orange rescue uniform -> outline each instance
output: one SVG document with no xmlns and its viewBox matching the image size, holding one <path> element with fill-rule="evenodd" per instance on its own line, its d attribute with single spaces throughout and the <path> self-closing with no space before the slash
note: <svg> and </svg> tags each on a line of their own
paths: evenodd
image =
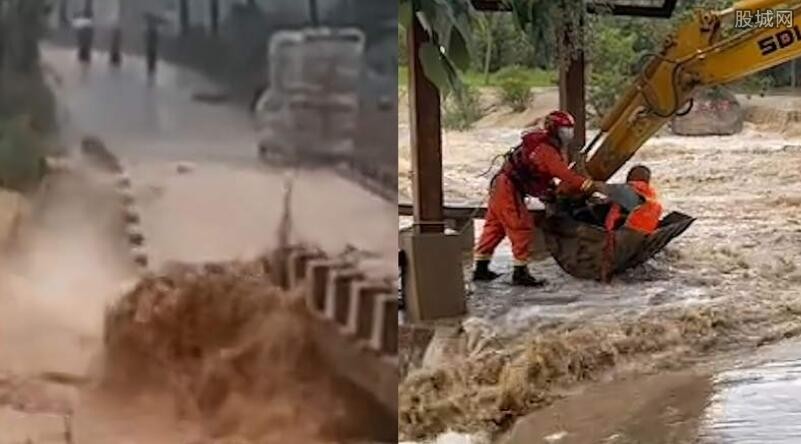
<svg viewBox="0 0 801 444">
<path fill-rule="evenodd" d="M 493 179 L 484 227 L 475 252 L 477 260 L 488 260 L 506 235 L 511 241 L 515 265 L 526 265 L 529 261 L 530 247 L 533 237 L 534 221 L 524 202 L 525 195 L 541 198 L 548 194 L 554 179 L 558 178 L 570 188 L 585 190 L 592 185 L 592 181 L 571 170 L 545 130 L 537 130 L 523 136 L 522 145 L 509 156 L 497 176 Z"/>
<path fill-rule="evenodd" d="M 646 234 L 650 234 L 654 232 L 658 226 L 661 217 L 662 207 L 658 200 L 658 196 L 656 190 L 647 183 L 642 181 L 630 181 L 628 183 L 637 194 L 644 199 L 644 202 L 632 210 L 626 219 L 624 226 L 639 232 Z M 619 204 L 613 204 L 607 216 L 605 226 L 608 231 L 613 231 L 616 227 L 622 217 L 621 208 Z"/>
</svg>

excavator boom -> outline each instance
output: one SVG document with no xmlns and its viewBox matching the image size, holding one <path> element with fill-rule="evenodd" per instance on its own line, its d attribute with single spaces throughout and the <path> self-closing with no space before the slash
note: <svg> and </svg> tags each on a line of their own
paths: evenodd
<svg viewBox="0 0 801 444">
<path fill-rule="evenodd" d="M 691 96 L 699 88 L 729 83 L 801 56 L 801 1 L 761 0 L 744 0 L 723 11 L 696 11 L 692 19 L 666 38 L 660 52 L 647 54 L 649 59 L 632 84 L 602 121 L 599 133 L 584 150 L 588 157 L 587 171 L 596 180 L 607 180 L 631 158 L 641 146 L 667 122 L 691 105 Z M 773 18 L 772 26 L 754 27 L 737 31 L 729 36 L 723 36 L 724 26 L 732 26 L 738 11 L 747 11 L 751 13 L 769 11 Z"/>
</svg>

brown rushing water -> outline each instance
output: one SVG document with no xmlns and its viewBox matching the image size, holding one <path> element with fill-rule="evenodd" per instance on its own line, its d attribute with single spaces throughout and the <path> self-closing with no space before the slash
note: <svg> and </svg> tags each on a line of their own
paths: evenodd
<svg viewBox="0 0 801 444">
<path fill-rule="evenodd" d="M 562 272 L 550 258 L 531 265 L 533 271 L 551 282 L 539 291 L 513 291 L 502 281 L 475 288 L 468 301 L 472 318 L 465 325 L 467 333 L 440 366 L 422 369 L 409 375 L 401 387 L 401 429 L 404 437 L 431 437 L 450 428 L 472 432 L 504 429 L 520 415 L 551 403 L 558 388 L 592 380 L 622 367 L 638 372 L 685 365 L 720 350 L 745 349 L 801 332 L 801 258 L 796 254 L 801 243 L 801 151 L 798 140 L 748 126 L 742 134 L 730 137 L 691 138 L 668 136 L 653 138 L 631 161 L 649 164 L 666 208 L 683 212 L 698 218 L 695 224 L 648 265 L 621 277 L 608 286 L 576 280 Z M 444 137 L 446 201 L 482 203 L 488 179 L 475 177 L 486 169 L 489 159 L 517 141 L 517 130 L 484 128 L 465 133 L 449 133 Z M 408 144 L 403 127 L 399 131 L 401 166 L 408 165 Z M 502 249 L 494 267 L 509 270 L 508 252 Z M 407 193 L 408 183 L 402 175 L 400 195 Z"/>
</svg>

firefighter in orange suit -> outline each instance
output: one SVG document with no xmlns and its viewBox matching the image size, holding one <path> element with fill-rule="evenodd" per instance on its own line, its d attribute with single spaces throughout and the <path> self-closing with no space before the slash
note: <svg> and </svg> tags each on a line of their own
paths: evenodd
<svg viewBox="0 0 801 444">
<path fill-rule="evenodd" d="M 570 114 L 560 111 L 555 111 L 546 116 L 543 128 L 525 132 L 520 145 L 508 153 L 500 171 L 492 180 L 487 213 L 482 233 L 475 251 L 476 262 L 473 279 L 477 281 L 492 281 L 500 275 L 489 269 L 490 260 L 495 249 L 506 236 L 511 240 L 514 258 L 513 285 L 536 287 L 544 285 L 545 281 L 534 278 L 528 269 L 531 242 L 533 237 L 534 221 L 525 204 L 525 196 L 531 196 L 542 199 L 552 193 L 554 179 L 559 179 L 570 188 L 578 189 L 585 193 L 591 193 L 599 189 L 600 184 L 570 169 L 566 160 L 566 149 L 573 137 L 575 120 Z"/>
</svg>

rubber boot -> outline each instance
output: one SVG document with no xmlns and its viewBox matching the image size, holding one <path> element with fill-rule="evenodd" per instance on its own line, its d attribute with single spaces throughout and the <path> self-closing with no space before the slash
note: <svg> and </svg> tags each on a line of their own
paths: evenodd
<svg viewBox="0 0 801 444">
<path fill-rule="evenodd" d="M 530 273 L 527 266 L 523 265 L 521 266 L 515 266 L 513 272 L 512 280 L 512 284 L 516 286 L 535 287 L 541 287 L 545 285 L 547 281 L 535 279 Z"/>
<path fill-rule="evenodd" d="M 500 276 L 500 274 L 494 272 L 489 269 L 490 260 L 477 260 L 476 263 L 476 267 L 474 271 L 473 278 L 474 281 L 490 281 L 494 280 Z"/>
</svg>

